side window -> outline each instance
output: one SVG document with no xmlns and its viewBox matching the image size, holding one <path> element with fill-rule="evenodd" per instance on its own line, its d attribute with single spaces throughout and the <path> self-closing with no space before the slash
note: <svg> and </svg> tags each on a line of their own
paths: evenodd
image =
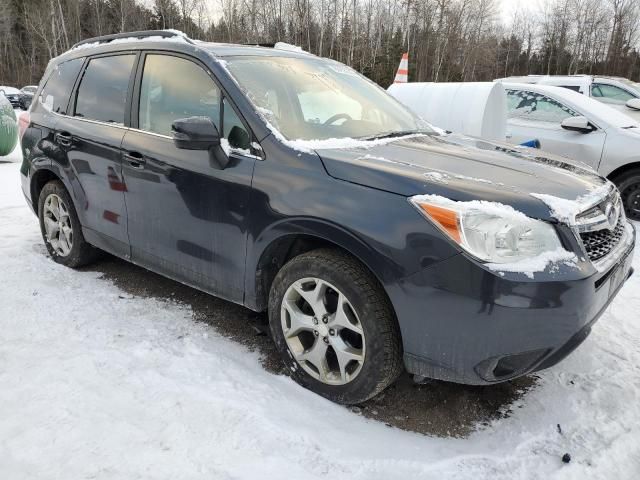
<svg viewBox="0 0 640 480">
<path fill-rule="evenodd" d="M 124 124 L 124 118 L 128 87 L 132 68 L 135 58 L 134 54 L 127 54 L 95 58 L 90 60 L 81 80 L 76 97 L 75 116 L 106 122 L 120 124 Z"/>
<path fill-rule="evenodd" d="M 534 121 L 558 124 L 567 118 L 576 115 L 572 110 L 556 101 L 544 95 L 533 92 L 514 90 L 507 90 L 508 119 L 522 119 Z"/>
<path fill-rule="evenodd" d="M 215 125 L 219 128 L 220 107 L 220 91 L 206 71 L 194 62 L 178 57 L 169 55 L 151 54 L 146 56 L 140 89 L 139 112 L 139 129 L 165 135 L 171 135 L 171 125 L 177 119 L 195 116 L 206 116 L 212 119 Z"/>
<path fill-rule="evenodd" d="M 227 138 L 230 147 L 238 149 L 251 150 L 250 137 L 242 122 L 233 108 L 227 101 L 226 99 L 223 99 L 223 137 Z"/>
<path fill-rule="evenodd" d="M 629 100 L 635 98 L 633 95 L 621 88 L 612 85 L 602 84 L 594 84 L 592 88 L 592 96 L 601 98 L 604 101 L 608 101 L 608 103 L 625 104 Z M 597 95 L 594 93 L 597 91 Z"/>
<path fill-rule="evenodd" d="M 580 93 L 580 86 L 572 85 L 561 85 L 561 87 L 566 89 L 574 91 Z"/>
<path fill-rule="evenodd" d="M 46 108 L 56 113 L 65 114 L 73 86 L 83 64 L 85 58 L 79 58 L 61 63 L 54 68 L 45 84 L 40 96 L 40 103 Z"/>
</svg>

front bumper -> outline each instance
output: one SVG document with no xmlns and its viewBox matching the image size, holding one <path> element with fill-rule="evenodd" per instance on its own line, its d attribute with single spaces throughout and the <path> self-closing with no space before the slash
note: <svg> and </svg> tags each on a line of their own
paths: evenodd
<svg viewBox="0 0 640 480">
<path fill-rule="evenodd" d="M 398 317 L 403 338 L 405 366 L 409 372 L 426 377 L 468 384 L 486 384 L 504 381 L 551 366 L 563 359 L 587 337 L 591 328 L 633 272 L 632 261 L 635 242 L 635 230 L 629 226 L 630 239 L 618 253 L 617 260 L 605 271 L 597 271 L 589 261 L 581 261 L 576 266 L 558 265 L 529 279 L 520 273 L 498 273 L 488 270 L 464 254 L 457 255 L 404 279 L 388 291 Z"/>
</svg>

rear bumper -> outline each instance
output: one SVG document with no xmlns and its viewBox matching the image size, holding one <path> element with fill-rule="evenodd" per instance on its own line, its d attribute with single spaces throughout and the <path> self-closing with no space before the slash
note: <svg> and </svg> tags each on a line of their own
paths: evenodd
<svg viewBox="0 0 640 480">
<path fill-rule="evenodd" d="M 635 243 L 635 231 L 631 229 L 631 242 L 620 254 L 619 258 L 607 271 L 599 272 L 588 262 L 579 262 L 578 267 L 558 266 L 554 271 L 544 272 L 530 279 L 521 274 L 505 273 L 501 275 L 486 269 L 462 253 L 402 280 L 390 293 L 399 321 L 403 338 L 405 366 L 409 372 L 427 377 L 467 384 L 488 384 L 504 381 L 554 365 L 563 359 L 586 339 L 595 323 L 633 272 L 631 265 Z"/>
</svg>

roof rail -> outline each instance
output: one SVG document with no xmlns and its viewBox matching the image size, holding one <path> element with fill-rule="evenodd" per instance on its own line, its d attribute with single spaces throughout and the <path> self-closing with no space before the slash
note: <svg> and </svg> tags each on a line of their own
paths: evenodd
<svg viewBox="0 0 640 480">
<path fill-rule="evenodd" d="M 73 45 L 72 49 L 82 45 L 93 43 L 108 43 L 117 39 L 133 38 L 142 39 L 148 37 L 160 37 L 164 38 L 181 37 L 186 41 L 193 44 L 194 42 L 185 35 L 180 32 L 164 30 L 149 30 L 145 31 L 126 32 L 95 37 L 86 39 Z"/>
<path fill-rule="evenodd" d="M 275 43 L 271 43 L 267 42 L 266 43 L 256 42 L 258 43 L 255 42 L 251 43 L 244 43 L 241 45 L 248 46 L 253 46 L 269 48 L 273 48 L 275 47 Z"/>
</svg>

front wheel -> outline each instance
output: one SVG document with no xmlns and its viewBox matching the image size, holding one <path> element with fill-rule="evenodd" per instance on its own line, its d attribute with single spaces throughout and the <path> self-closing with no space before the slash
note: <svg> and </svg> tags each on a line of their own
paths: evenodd
<svg viewBox="0 0 640 480">
<path fill-rule="evenodd" d="M 640 221 L 640 169 L 633 169 L 616 178 L 614 182 L 615 182 L 619 189 L 627 217 L 632 220 Z"/>
<path fill-rule="evenodd" d="M 393 382 L 402 370 L 401 341 L 398 326 L 389 301 L 381 287 L 371 273 L 359 262 L 347 254 L 329 249 L 319 249 L 294 258 L 281 269 L 272 285 L 269 301 L 270 328 L 275 342 L 294 379 L 303 386 L 335 402 L 346 404 L 360 403 L 376 395 Z"/>
</svg>

